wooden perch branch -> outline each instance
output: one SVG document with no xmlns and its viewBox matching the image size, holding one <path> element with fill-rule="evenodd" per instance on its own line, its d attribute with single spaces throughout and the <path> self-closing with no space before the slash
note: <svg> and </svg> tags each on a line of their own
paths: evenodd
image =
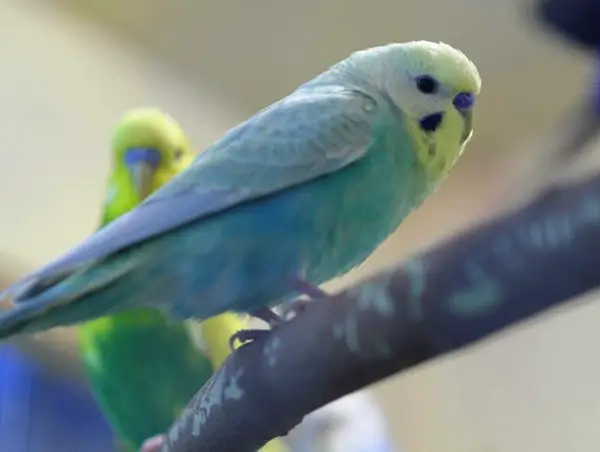
<svg viewBox="0 0 600 452">
<path fill-rule="evenodd" d="M 600 174 L 590 179 L 568 186 L 552 188 L 525 206 L 480 225 L 341 293 L 310 304 L 304 313 L 267 336 L 238 349 L 196 395 L 166 435 L 163 452 L 255 452 L 271 438 L 287 434 L 308 413 L 344 395 L 423 362 L 473 343 L 505 327 L 559 304 L 600 284 Z"/>
</svg>

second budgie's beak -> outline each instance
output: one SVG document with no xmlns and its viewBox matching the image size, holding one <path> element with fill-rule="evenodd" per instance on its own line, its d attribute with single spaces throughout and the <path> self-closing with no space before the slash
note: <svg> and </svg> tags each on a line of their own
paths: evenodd
<svg viewBox="0 0 600 452">
<path fill-rule="evenodd" d="M 127 151 L 125 155 L 125 162 L 131 174 L 134 185 L 141 201 L 151 194 L 153 187 L 153 179 L 156 169 L 160 163 L 160 154 L 157 150 L 150 148 L 132 148 Z"/>
</svg>

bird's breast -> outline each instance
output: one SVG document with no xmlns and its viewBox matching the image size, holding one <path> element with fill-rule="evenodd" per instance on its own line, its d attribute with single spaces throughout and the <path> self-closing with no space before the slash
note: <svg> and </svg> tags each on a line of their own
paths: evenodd
<svg viewBox="0 0 600 452">
<path fill-rule="evenodd" d="M 305 254 L 307 261 L 306 267 L 309 279 L 316 283 L 321 283 L 345 273 L 362 262 L 392 233 L 396 230 L 402 221 L 415 206 L 425 188 L 422 175 L 414 165 L 414 160 L 411 152 L 398 149 L 384 149 L 384 143 L 378 143 L 379 148 L 371 150 L 367 156 L 360 161 L 334 174 L 322 178 L 303 188 L 305 192 L 298 195 L 300 203 L 313 206 L 299 210 L 311 213 L 309 218 L 303 218 L 304 223 L 309 224 L 310 237 L 305 237 L 303 241 L 308 250 Z"/>
</svg>

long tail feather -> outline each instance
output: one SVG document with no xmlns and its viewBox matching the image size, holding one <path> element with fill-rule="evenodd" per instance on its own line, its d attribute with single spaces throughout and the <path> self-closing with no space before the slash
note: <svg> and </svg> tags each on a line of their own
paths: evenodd
<svg viewBox="0 0 600 452">
<path fill-rule="evenodd" d="M 0 340 L 9 338 L 17 335 L 41 332 L 59 326 L 66 326 L 95 319 L 107 314 L 111 314 L 131 308 L 118 297 L 105 296 L 104 291 L 110 287 L 114 290 L 115 284 L 119 284 L 132 270 L 134 266 L 123 266 L 120 271 L 100 272 L 92 276 L 81 274 L 74 276 L 44 290 L 39 290 L 37 285 L 32 285 L 30 290 L 26 292 L 21 292 L 21 297 L 15 300 L 15 304 L 13 308 L 0 315 Z"/>
</svg>

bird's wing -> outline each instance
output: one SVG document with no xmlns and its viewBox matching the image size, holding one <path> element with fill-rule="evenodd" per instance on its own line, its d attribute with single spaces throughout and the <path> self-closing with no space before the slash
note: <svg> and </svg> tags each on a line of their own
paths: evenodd
<svg viewBox="0 0 600 452">
<path fill-rule="evenodd" d="M 18 294 L 47 280 L 59 280 L 71 272 L 123 249 L 238 204 L 280 191 L 338 170 L 364 156 L 373 139 L 373 117 L 377 111 L 376 100 L 364 93 L 341 88 L 300 90 L 262 111 L 232 130 L 207 150 L 199 154 L 189 168 L 176 176 L 137 207 L 96 232 L 71 250 L 9 288 L 0 298 L 19 298 Z"/>
</svg>

